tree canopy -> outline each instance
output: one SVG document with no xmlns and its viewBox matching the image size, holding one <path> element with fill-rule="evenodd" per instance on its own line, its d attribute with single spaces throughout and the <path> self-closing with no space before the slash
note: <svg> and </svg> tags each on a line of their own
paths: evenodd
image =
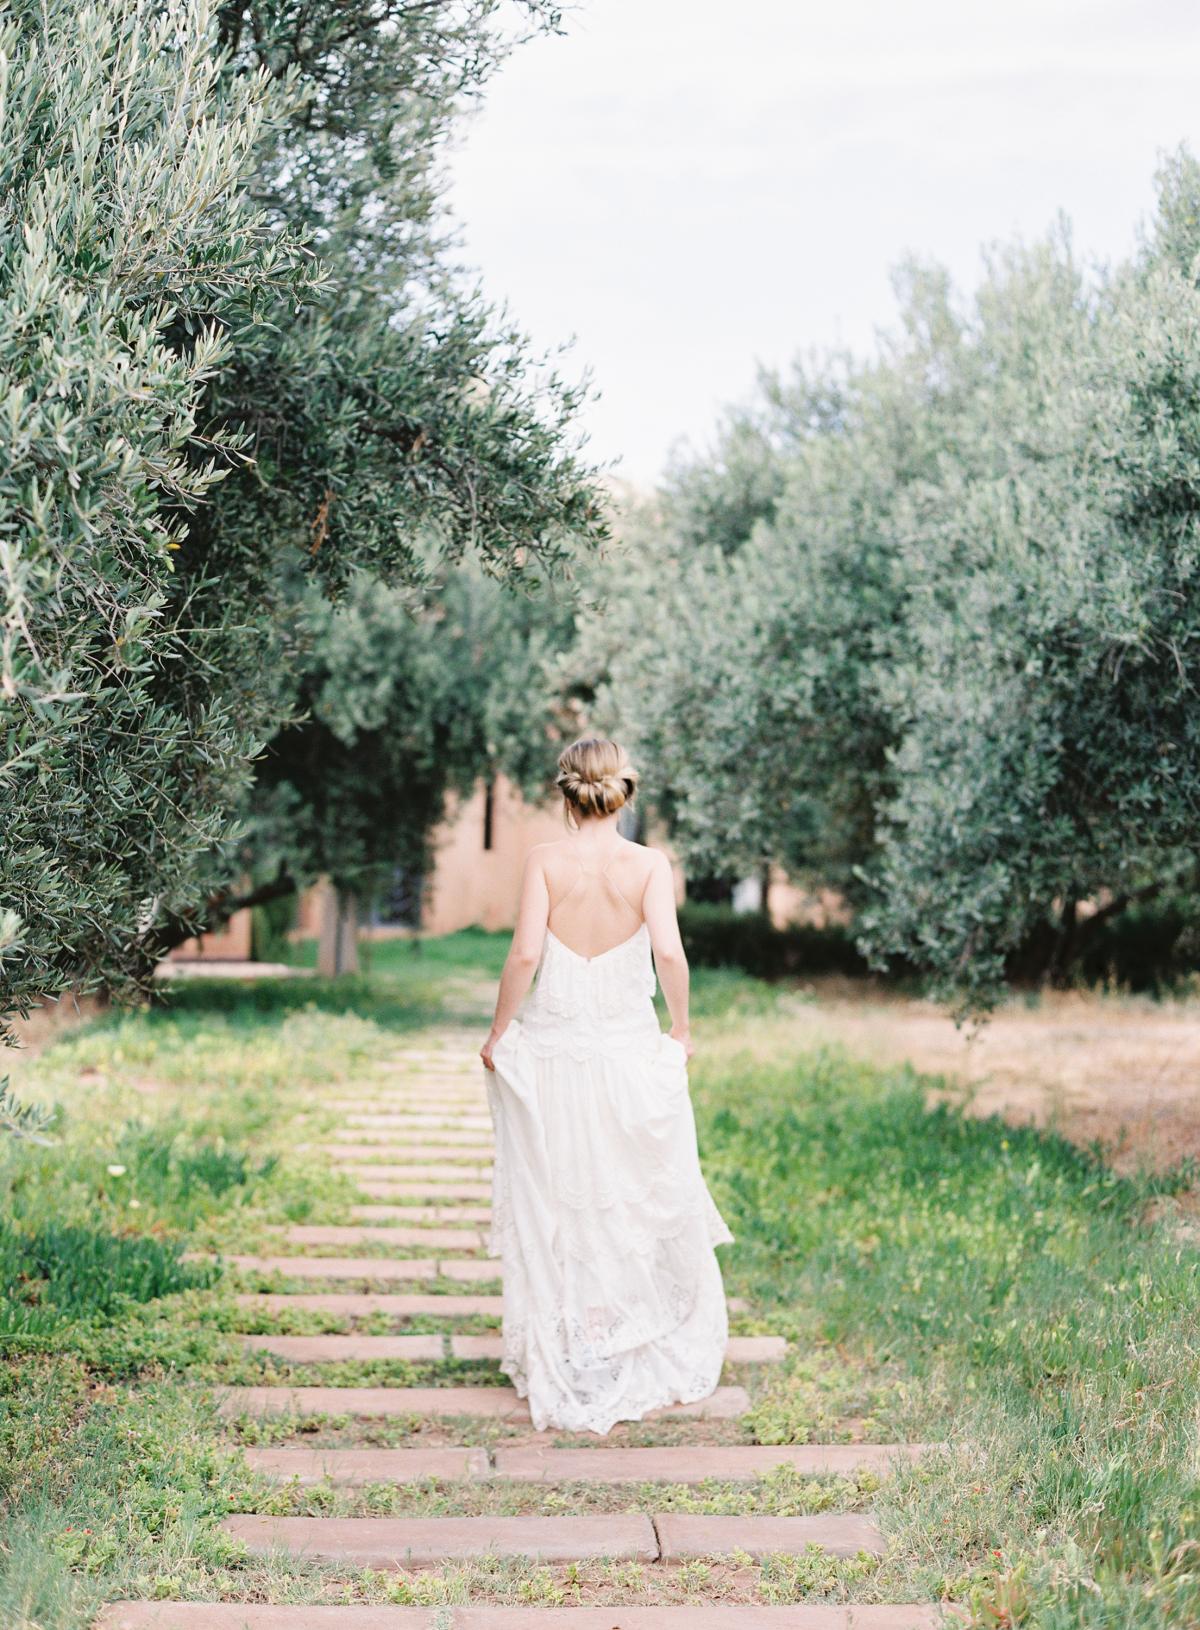
<svg viewBox="0 0 1200 1630">
<path fill-rule="evenodd" d="M 235 814 L 261 747 L 298 713 L 294 627 L 312 586 L 336 595 L 363 569 L 398 587 L 426 580 L 432 562 L 473 554 L 499 579 L 541 578 L 604 536 L 603 516 L 569 430 L 579 395 L 531 358 L 520 336 L 463 287 L 439 206 L 441 149 L 451 124 L 513 42 L 497 27 L 501 7 L 485 0 L 449 7 L 356 0 L 334 7 L 174 0 L 154 18 L 135 0 L 103 0 L 82 12 L 64 0 L 16 1 L 0 32 L 9 67 L 0 158 L 0 647 L 1 1009 L 20 1008 L 69 982 L 141 983 L 151 972 L 164 921 L 197 921 L 237 857 Z M 530 28 L 555 26 L 554 10 L 533 2 L 519 9 Z"/>
<path fill-rule="evenodd" d="M 766 383 L 761 407 L 730 418 L 714 451 L 680 467 L 648 519 L 654 565 L 634 573 L 633 638 L 609 649 L 603 665 L 609 719 L 634 735 L 678 844 L 694 866 L 752 870 L 776 860 L 800 877 L 840 886 L 857 909 L 859 939 L 879 963 L 918 967 L 969 1004 L 986 1004 L 1014 975 L 1063 976 L 1098 927 L 1127 904 L 1194 875 L 1200 774 L 1195 687 L 1200 620 L 1200 291 L 1200 172 L 1185 153 L 1161 174 L 1158 225 L 1137 260 L 1099 277 L 1080 267 L 1062 228 L 1042 243 L 995 250 L 972 303 L 959 302 L 937 268 L 906 267 L 899 278 L 900 331 L 867 363 L 841 358 Z"/>
</svg>

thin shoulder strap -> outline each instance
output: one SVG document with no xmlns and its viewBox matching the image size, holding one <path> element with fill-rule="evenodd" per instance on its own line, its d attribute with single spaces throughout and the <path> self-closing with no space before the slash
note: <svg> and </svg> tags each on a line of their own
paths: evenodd
<svg viewBox="0 0 1200 1630">
<path fill-rule="evenodd" d="M 602 869 L 601 876 L 608 887 L 614 891 L 627 908 L 637 915 L 643 915 L 640 899 L 636 906 L 624 892 L 616 881 L 609 876 L 609 869 L 620 850 L 614 850 L 608 861 Z"/>
<path fill-rule="evenodd" d="M 552 913 L 568 900 L 577 891 L 587 875 L 586 871 L 577 855 L 573 854 L 571 856 L 577 866 L 577 875 L 568 889 L 564 891 L 557 901 L 551 903 L 548 915 Z"/>
</svg>

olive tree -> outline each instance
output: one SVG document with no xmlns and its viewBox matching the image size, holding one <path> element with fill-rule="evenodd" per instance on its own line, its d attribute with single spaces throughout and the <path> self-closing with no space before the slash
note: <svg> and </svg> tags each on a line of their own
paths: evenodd
<svg viewBox="0 0 1200 1630">
<path fill-rule="evenodd" d="M 202 420 L 205 389 L 232 358 L 238 327 L 251 322 L 256 301 L 313 299 L 321 285 L 300 239 L 270 221 L 244 188 L 253 153 L 289 105 L 263 72 L 225 83 L 213 51 L 217 23 L 206 0 L 180 0 L 157 15 L 124 0 L 90 6 L 16 3 L 0 26 L 6 93 L 0 101 L 0 784 L 0 898 L 10 916 L 0 953 L 4 1009 L 22 1008 L 77 967 L 104 967 L 118 979 L 137 962 L 136 942 L 165 904 L 189 898 L 244 774 L 246 745 L 232 710 L 214 693 L 196 703 L 174 679 L 205 660 L 190 628 L 189 595 L 179 591 L 177 565 L 187 546 L 187 521 L 245 445 L 236 428 L 215 432 Z"/>
<path fill-rule="evenodd" d="M 543 578 L 604 533 L 603 518 L 569 431 L 576 398 L 458 278 L 439 207 L 441 152 L 450 126 L 510 45 L 492 0 L 445 6 L 372 0 L 316 9 L 297 0 L 174 0 L 155 18 L 136 0 L 104 0 L 82 12 L 60 0 L 16 0 L 0 34 L 8 67 L 0 157 L 0 633 L 2 1012 L 75 982 L 139 986 L 172 939 L 208 921 L 240 863 L 235 815 L 264 744 L 303 711 L 295 630 L 310 585 L 335 596 L 364 568 L 399 586 L 427 580 L 431 561 L 477 554 L 497 578 Z M 516 9 L 530 27 L 555 26 L 555 12 L 534 0 Z"/>
<path fill-rule="evenodd" d="M 902 637 L 878 686 L 893 725 L 893 792 L 881 808 L 879 854 L 869 870 L 874 900 L 863 921 L 866 941 L 884 958 L 900 953 L 929 969 L 941 986 L 986 1002 L 1013 972 L 1062 979 L 1101 925 L 1130 904 L 1194 877 L 1200 805 L 1200 744 L 1196 692 L 1200 641 L 1200 303 L 1192 262 L 1200 237 L 1178 254 L 1159 239 L 1144 258 L 1097 288 L 1084 284 L 1062 251 L 1020 258 L 980 303 L 979 368 L 968 444 L 975 456 L 948 463 L 938 482 L 912 499 L 900 538 L 907 588 Z M 1194 166 L 1183 160 L 1163 178 L 1163 220 L 1178 222 L 1182 193 L 1194 228 L 1200 194 Z"/>
<path fill-rule="evenodd" d="M 265 747 L 243 806 L 240 839 L 232 852 L 237 874 L 213 910 L 221 913 L 290 896 L 322 875 L 330 880 L 339 923 L 337 972 L 353 959 L 354 928 L 363 901 L 389 888 L 397 871 L 418 877 L 429 871 L 431 838 L 451 792 L 463 793 L 503 771 L 536 796 L 546 790 L 556 751 L 556 728 L 544 672 L 573 636 L 576 596 L 569 585 L 549 584 L 533 593 L 489 577 L 475 562 L 462 562 L 416 587 L 389 587 L 367 572 L 355 575 L 335 602 L 310 586 L 287 633 L 280 632 L 281 659 L 289 671 L 294 714 Z"/>
<path fill-rule="evenodd" d="M 681 849 L 697 863 L 781 861 L 794 872 L 842 887 L 858 909 L 860 941 L 879 963 L 916 966 L 969 1004 L 986 1005 L 1012 977 L 1064 979 L 1102 925 L 1130 904 L 1194 876 L 1200 777 L 1195 698 L 1200 602 L 1196 572 L 1200 450 L 1200 293 L 1196 290 L 1200 187 L 1195 164 L 1184 154 L 1163 173 L 1158 229 L 1137 261 L 1098 278 L 1077 263 L 1063 229 L 1036 245 L 995 251 L 973 302 L 957 301 L 939 273 L 910 269 L 901 283 L 902 327 L 875 359 L 794 382 L 821 410 L 800 412 L 770 497 L 737 547 L 708 483 L 689 513 L 719 516 L 707 551 L 680 521 L 677 492 L 661 510 L 660 565 L 628 622 L 648 635 L 609 665 L 613 709 L 640 740 Z M 745 482 L 738 476 L 729 505 L 744 514 Z"/>
</svg>

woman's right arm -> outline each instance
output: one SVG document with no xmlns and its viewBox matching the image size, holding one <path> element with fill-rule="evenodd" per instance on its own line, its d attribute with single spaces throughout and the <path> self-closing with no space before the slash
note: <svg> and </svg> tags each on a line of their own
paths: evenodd
<svg viewBox="0 0 1200 1630">
<path fill-rule="evenodd" d="M 650 935 L 657 975 L 671 1019 L 671 1035 L 681 1042 L 690 1058 L 693 1052 L 690 1034 L 689 1007 L 689 969 L 680 934 L 676 909 L 674 881 L 667 855 L 655 850 L 650 875 L 643 896 L 643 911 Z"/>
</svg>

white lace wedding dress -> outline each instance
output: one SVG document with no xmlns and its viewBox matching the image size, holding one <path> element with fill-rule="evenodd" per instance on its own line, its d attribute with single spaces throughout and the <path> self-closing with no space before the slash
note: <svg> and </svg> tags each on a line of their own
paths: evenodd
<svg viewBox="0 0 1200 1630">
<path fill-rule="evenodd" d="M 723 1283 L 713 1247 L 732 1238 L 709 1194 L 700 1169 L 683 1045 L 660 1030 L 652 1000 L 655 984 L 648 928 L 643 924 L 631 937 L 588 960 L 547 931 L 534 992 L 494 1048 L 495 1071 L 485 1073 L 496 1134 L 490 1254 L 502 1260 L 504 1274 L 503 1369 L 529 1404 L 534 1427 L 605 1433 L 619 1420 L 638 1420 L 655 1407 L 705 1398 L 718 1384 L 728 1335 Z"/>
</svg>

